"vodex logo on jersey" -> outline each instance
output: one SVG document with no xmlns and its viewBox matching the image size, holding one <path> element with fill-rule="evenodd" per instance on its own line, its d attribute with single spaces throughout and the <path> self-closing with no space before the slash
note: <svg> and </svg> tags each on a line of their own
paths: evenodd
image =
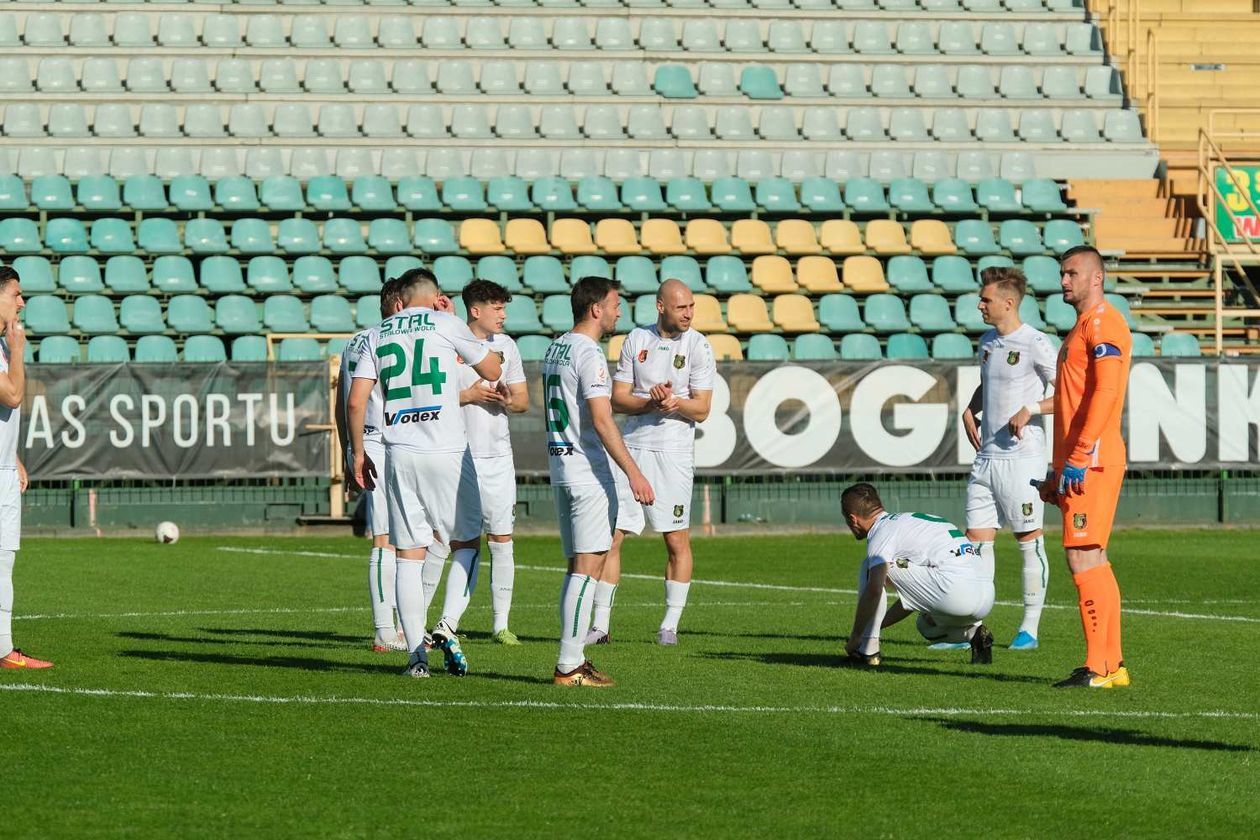
<svg viewBox="0 0 1260 840">
<path fill-rule="evenodd" d="M 439 419 L 441 405 L 408 408 L 397 412 L 391 413 L 387 411 L 384 414 L 386 425 L 391 426 L 410 423 L 416 423 Z"/>
</svg>

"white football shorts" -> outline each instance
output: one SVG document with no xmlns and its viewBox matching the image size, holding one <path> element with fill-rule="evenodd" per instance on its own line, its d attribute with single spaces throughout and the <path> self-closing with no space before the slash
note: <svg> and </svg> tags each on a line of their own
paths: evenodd
<svg viewBox="0 0 1260 840">
<path fill-rule="evenodd" d="M 996 529 L 1009 526 L 1016 534 L 1042 529 L 1044 521 L 1044 505 L 1031 481 L 1044 479 L 1046 472 L 1046 460 L 1039 452 L 1035 457 L 999 458 L 976 457 L 968 481 L 966 503 L 966 528 L 971 529 Z"/>
<path fill-rule="evenodd" d="M 994 604 L 995 592 L 993 582 L 974 575 L 969 571 L 949 570 L 910 563 L 904 567 L 889 562 L 887 569 L 888 579 L 897 591 L 903 603 L 908 609 L 931 614 L 937 624 L 945 627 L 967 626 L 981 620 L 988 615 Z"/>
<path fill-rule="evenodd" d="M 364 500 L 366 507 L 366 520 L 368 532 L 374 537 L 389 534 L 390 530 L 385 475 L 385 450 L 383 440 L 364 439 L 364 452 L 372 461 L 375 467 L 377 479 L 374 489 L 365 493 Z"/>
<path fill-rule="evenodd" d="M 641 534 L 646 524 L 650 524 L 654 531 L 662 534 L 689 528 L 694 476 L 693 456 L 689 453 L 663 452 L 629 447 L 629 453 L 654 490 L 655 502 L 650 506 L 643 506 L 635 500 L 626 475 L 619 469 L 615 469 L 618 497 L 617 529 L 628 533 Z"/>
<path fill-rule="evenodd" d="M 391 543 L 398 550 L 428 548 L 441 558 L 448 555 L 450 541 L 471 541 L 480 537 L 481 509 L 474 460 L 467 449 L 461 453 L 422 453 L 399 447 L 387 447 L 385 477 Z"/>
<path fill-rule="evenodd" d="M 0 550 L 16 552 L 20 550 L 22 502 L 17 468 L 0 468 Z"/>
<path fill-rule="evenodd" d="M 618 506 L 616 486 L 597 484 L 578 485 L 554 486 L 558 523 L 564 556 L 571 559 L 577 554 L 597 554 L 607 552 L 612 546 L 612 534 L 617 520 Z"/>
<path fill-rule="evenodd" d="M 513 458 L 510 454 L 474 459 L 479 487 L 483 530 L 488 534 L 505 536 L 513 533 L 517 497 L 516 476 Z"/>
</svg>

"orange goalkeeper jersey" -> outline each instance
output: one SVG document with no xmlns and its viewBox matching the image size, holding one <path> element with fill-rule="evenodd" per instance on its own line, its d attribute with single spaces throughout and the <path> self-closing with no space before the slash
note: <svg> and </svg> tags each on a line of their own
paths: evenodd
<svg viewBox="0 0 1260 840">
<path fill-rule="evenodd" d="M 1054 401 L 1053 466 L 1058 471 L 1067 463 L 1077 466 L 1121 466 L 1126 464 L 1126 448 L 1121 432 L 1121 420 L 1131 358 L 1131 333 L 1123 316 L 1108 303 L 1103 302 L 1081 315 L 1063 343 L 1058 356 Z"/>
</svg>

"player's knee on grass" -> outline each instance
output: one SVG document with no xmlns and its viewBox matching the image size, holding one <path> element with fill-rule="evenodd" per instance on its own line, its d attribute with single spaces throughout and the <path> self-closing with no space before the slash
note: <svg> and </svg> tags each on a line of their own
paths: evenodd
<svg viewBox="0 0 1260 840">
<path fill-rule="evenodd" d="M 924 613 L 920 613 L 916 620 L 916 627 L 921 636 L 929 642 L 933 643 L 944 641 L 949 632 L 949 628 L 940 625 L 936 623 L 930 614 Z"/>
</svg>

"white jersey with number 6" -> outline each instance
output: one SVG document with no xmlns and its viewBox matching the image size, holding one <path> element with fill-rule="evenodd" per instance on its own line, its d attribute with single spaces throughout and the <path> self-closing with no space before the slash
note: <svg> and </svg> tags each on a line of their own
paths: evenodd
<svg viewBox="0 0 1260 840">
<path fill-rule="evenodd" d="M 383 321 L 361 349 L 352 377 L 378 380 L 383 393 L 384 440 L 387 447 L 399 447 L 425 453 L 462 452 L 468 447 L 464 423 L 459 404 L 458 358 L 462 357 L 470 365 L 479 364 L 489 352 L 485 344 L 474 336 L 463 321 L 451 314 L 420 307 L 410 307 Z"/>
<path fill-rule="evenodd" d="M 618 382 L 631 383 L 634 397 L 647 398 L 651 388 L 657 385 L 670 384 L 675 397 L 689 399 L 698 391 L 713 390 L 716 370 L 712 349 L 707 339 L 699 332 L 689 329 L 674 337 L 661 336 L 656 325 L 632 329 L 623 344 L 614 379 Z M 676 413 L 667 414 L 657 411 L 627 416 L 623 426 L 623 435 L 627 446 L 662 452 L 693 453 L 695 423 Z"/>
<path fill-rule="evenodd" d="M 471 404 L 462 407 L 468 440 L 473 456 L 477 458 L 488 458 L 512 454 L 507 409 L 501 404 Z M 522 359 L 516 344 L 511 337 L 501 334 L 493 334 L 485 341 L 488 350 L 499 355 L 502 365 L 501 384 L 508 386 L 525 382 Z M 465 389 L 480 381 L 480 377 L 465 358 L 459 366 L 459 388 Z"/>
<path fill-rule="evenodd" d="M 551 484 L 557 486 L 598 484 L 613 487 L 613 465 L 594 426 L 587 400 L 596 397 L 611 398 L 611 382 L 603 351 L 598 343 L 583 335 L 570 332 L 556 339 L 547 349 L 543 363 L 544 401 Z"/>
<path fill-rule="evenodd" d="M 981 426 L 981 446 L 978 455 L 989 458 L 1036 457 L 1044 451 L 1045 431 L 1039 423 L 1028 423 L 1021 438 L 1017 438 L 1010 432 L 1009 421 L 1024 405 L 1044 399 L 1048 387 L 1054 384 L 1056 372 L 1056 351 L 1044 334 L 1027 324 L 1004 336 L 991 329 L 981 337 L 978 350 L 983 394 Z"/>
<path fill-rule="evenodd" d="M 342 352 L 340 361 L 339 388 L 342 404 L 346 406 L 354 372 L 359 363 L 359 356 L 370 340 L 369 336 L 380 328 L 374 326 L 356 333 L 350 340 Z M 381 389 L 379 382 L 369 395 L 364 426 L 364 440 L 382 441 L 383 433 L 383 410 Z"/>
</svg>

